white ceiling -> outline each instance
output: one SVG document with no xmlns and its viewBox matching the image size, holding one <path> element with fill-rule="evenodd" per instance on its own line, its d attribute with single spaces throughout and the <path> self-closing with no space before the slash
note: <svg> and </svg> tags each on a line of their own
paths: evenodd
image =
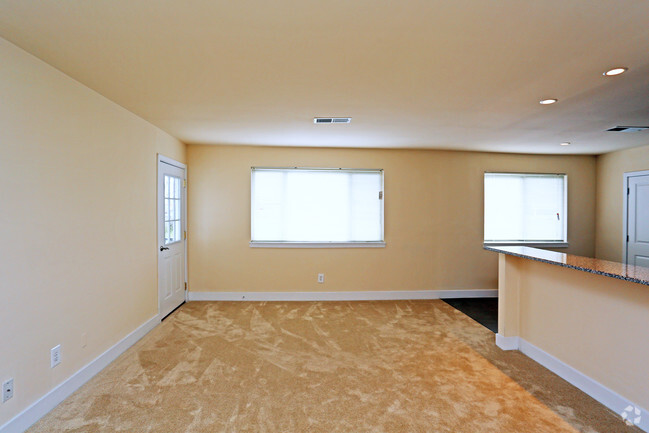
<svg viewBox="0 0 649 433">
<path fill-rule="evenodd" d="M 330 0 L 326 2 L 307 0 L 64 0 L 0 0 L 0 35 L 119 104 L 187 143 L 349 147 L 438 148 L 535 153 L 602 153 L 618 149 L 649 144 L 649 132 L 614 133 L 603 130 L 619 125 L 649 125 L 649 2 L 645 0 Z M 313 125 L 313 116 L 352 116 L 350 125 Z M 619 77 L 603 77 L 602 72 L 617 65 L 631 68 Z M 541 98 L 559 98 L 557 105 L 541 106 L 538 102 Z M 561 141 L 572 141 L 572 146 L 559 147 Z"/>
</svg>

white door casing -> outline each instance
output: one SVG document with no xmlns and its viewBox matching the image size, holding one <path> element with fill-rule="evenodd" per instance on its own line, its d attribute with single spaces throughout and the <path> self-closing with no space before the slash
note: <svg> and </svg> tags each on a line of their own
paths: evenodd
<svg viewBox="0 0 649 433">
<path fill-rule="evenodd" d="M 649 267 L 649 172 L 638 172 L 625 174 L 627 187 L 626 238 L 625 259 L 628 264 L 639 266 Z"/>
<path fill-rule="evenodd" d="M 157 214 L 158 262 L 158 287 L 159 315 L 162 319 L 184 302 L 186 298 L 186 203 L 186 165 L 159 155 L 158 160 L 158 186 L 157 196 L 158 210 Z"/>
</svg>

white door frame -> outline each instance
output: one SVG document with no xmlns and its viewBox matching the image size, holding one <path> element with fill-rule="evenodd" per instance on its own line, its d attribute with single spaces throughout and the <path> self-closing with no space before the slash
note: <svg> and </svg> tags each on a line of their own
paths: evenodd
<svg viewBox="0 0 649 433">
<path fill-rule="evenodd" d="M 627 240 L 629 232 L 628 231 L 628 218 L 629 196 L 629 179 L 633 177 L 649 175 L 649 170 L 643 170 L 641 171 L 625 172 L 623 176 L 624 180 L 624 184 L 623 195 L 624 199 L 623 212 L 623 263 L 628 265 L 628 242 Z"/>
<path fill-rule="evenodd" d="M 156 250 L 157 252 L 160 232 L 159 216 L 164 205 L 164 202 L 160 200 L 160 195 L 158 177 L 159 175 L 158 170 L 161 162 L 174 166 L 183 170 L 184 174 L 183 178 L 187 180 L 187 165 L 158 153 L 157 155 L 156 172 L 156 199 L 157 203 L 156 212 Z M 184 257 L 184 282 L 186 287 L 185 294 L 185 303 L 188 299 L 188 286 L 187 245 L 187 239 L 183 235 Z M 185 187 L 182 206 L 183 208 L 183 225 L 182 229 L 184 233 L 187 231 L 187 188 Z M 158 316 L 161 314 L 161 308 L 159 286 L 159 274 L 157 270 L 156 275 L 158 299 Z M 159 269 L 159 255 L 156 254 L 157 259 L 156 260 L 158 267 L 155 269 Z M 162 320 L 162 317 L 158 317 L 158 320 Z"/>
</svg>

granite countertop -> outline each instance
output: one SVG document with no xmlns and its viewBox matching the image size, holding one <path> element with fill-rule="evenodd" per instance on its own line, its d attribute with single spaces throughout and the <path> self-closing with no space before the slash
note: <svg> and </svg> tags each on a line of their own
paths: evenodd
<svg viewBox="0 0 649 433">
<path fill-rule="evenodd" d="M 649 285 L 649 268 L 586 257 L 579 256 L 524 246 L 484 246 L 485 250 L 497 252 L 547 263 L 610 277 L 646 285 Z"/>
</svg>

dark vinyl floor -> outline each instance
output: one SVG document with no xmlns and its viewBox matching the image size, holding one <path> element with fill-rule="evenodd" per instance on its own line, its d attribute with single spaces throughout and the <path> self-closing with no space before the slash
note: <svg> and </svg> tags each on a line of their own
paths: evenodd
<svg viewBox="0 0 649 433">
<path fill-rule="evenodd" d="M 495 333 L 497 332 L 498 318 L 498 298 L 459 298 L 455 299 L 443 299 L 443 301 L 452 306 Z"/>
</svg>

